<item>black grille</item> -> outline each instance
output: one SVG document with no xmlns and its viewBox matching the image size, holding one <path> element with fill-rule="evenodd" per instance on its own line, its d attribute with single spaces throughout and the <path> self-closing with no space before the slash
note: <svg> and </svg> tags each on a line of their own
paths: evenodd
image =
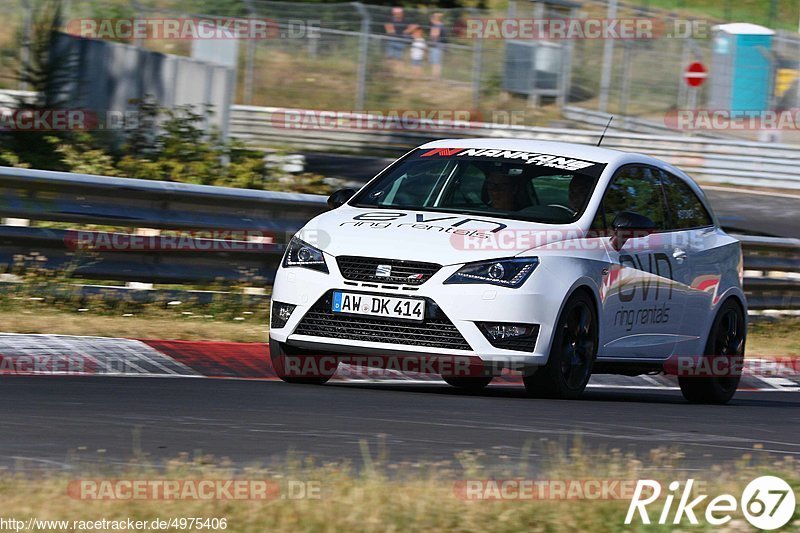
<svg viewBox="0 0 800 533">
<path fill-rule="evenodd" d="M 489 343 L 498 348 L 519 351 L 532 352 L 535 350 L 536 342 L 536 336 L 531 337 L 527 337 L 519 339 L 514 339 L 491 341 Z"/>
<path fill-rule="evenodd" d="M 328 292 L 307 312 L 296 329 L 294 334 L 362 341 L 367 341 L 458 350 L 471 350 L 470 346 L 452 323 L 431 299 L 426 298 L 426 317 L 422 323 L 402 320 L 349 315 L 343 316 L 331 311 L 332 292 Z"/>
<path fill-rule="evenodd" d="M 433 263 L 350 256 L 342 256 L 336 259 L 340 270 L 345 279 L 356 281 L 391 284 L 420 285 L 426 281 L 440 269 L 441 265 Z M 391 275 L 387 277 L 376 276 L 376 271 L 379 265 L 385 265 L 391 267 Z"/>
</svg>

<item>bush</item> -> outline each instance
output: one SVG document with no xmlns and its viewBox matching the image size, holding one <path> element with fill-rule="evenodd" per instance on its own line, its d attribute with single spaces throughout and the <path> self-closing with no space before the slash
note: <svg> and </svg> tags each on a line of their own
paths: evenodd
<svg viewBox="0 0 800 533">
<path fill-rule="evenodd" d="M 173 109 L 164 109 L 148 99 L 138 103 L 138 123 L 121 138 L 108 135 L 104 132 L 74 132 L 37 137 L 37 143 L 21 142 L 20 138 L 31 134 L 27 132 L 13 132 L 0 139 L 0 164 L 6 165 L 112 176 L 180 182 L 231 187 L 326 194 L 331 192 L 331 188 L 322 177 L 310 174 L 297 175 L 284 171 L 279 164 L 266 164 L 264 152 L 246 147 L 240 140 L 223 139 L 219 131 L 213 128 L 208 131 L 204 128 L 213 115 L 210 107 L 199 110 L 191 106 L 180 106 Z M 40 157 L 43 152 L 48 154 L 47 160 Z"/>
</svg>

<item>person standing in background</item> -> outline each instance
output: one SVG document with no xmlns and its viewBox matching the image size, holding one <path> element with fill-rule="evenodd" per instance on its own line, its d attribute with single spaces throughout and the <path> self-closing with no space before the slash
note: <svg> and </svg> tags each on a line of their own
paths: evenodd
<svg viewBox="0 0 800 533">
<path fill-rule="evenodd" d="M 427 46 L 424 36 L 424 31 L 420 28 L 415 28 L 413 35 L 413 41 L 411 45 L 411 61 L 415 71 L 417 74 L 421 74 L 422 70 L 422 66 L 424 59 Z"/>
<path fill-rule="evenodd" d="M 430 30 L 430 39 L 429 61 L 431 66 L 433 78 L 440 78 L 441 76 L 443 50 L 445 41 L 445 28 L 442 21 L 443 15 L 441 12 L 434 12 L 430 18 L 431 25 Z"/>
<path fill-rule="evenodd" d="M 404 10 L 400 7 L 394 7 L 392 10 L 392 20 L 384 25 L 385 31 L 388 37 L 386 48 L 387 57 L 391 60 L 402 60 L 404 56 L 407 44 L 416 25 L 410 25 L 404 22 Z"/>
</svg>

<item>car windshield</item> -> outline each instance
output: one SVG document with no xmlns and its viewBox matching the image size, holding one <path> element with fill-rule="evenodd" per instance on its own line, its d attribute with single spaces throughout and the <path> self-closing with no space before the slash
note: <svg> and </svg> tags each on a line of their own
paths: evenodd
<svg viewBox="0 0 800 533">
<path fill-rule="evenodd" d="M 354 198 L 350 204 L 359 207 L 382 208 L 398 208 L 425 211 L 439 211 L 499 217 L 553 224 L 563 224 L 573 222 L 583 214 L 605 164 L 546 154 L 519 151 L 480 149 L 418 149 L 405 158 L 378 179 L 371 183 Z"/>
</svg>

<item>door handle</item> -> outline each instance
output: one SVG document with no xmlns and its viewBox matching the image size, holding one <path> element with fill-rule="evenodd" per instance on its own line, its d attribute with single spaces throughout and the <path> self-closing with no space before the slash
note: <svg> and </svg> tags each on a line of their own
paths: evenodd
<svg viewBox="0 0 800 533">
<path fill-rule="evenodd" d="M 687 258 L 687 254 L 686 251 L 679 248 L 675 248 L 672 255 L 674 259 L 680 263 L 681 263 Z"/>
</svg>

